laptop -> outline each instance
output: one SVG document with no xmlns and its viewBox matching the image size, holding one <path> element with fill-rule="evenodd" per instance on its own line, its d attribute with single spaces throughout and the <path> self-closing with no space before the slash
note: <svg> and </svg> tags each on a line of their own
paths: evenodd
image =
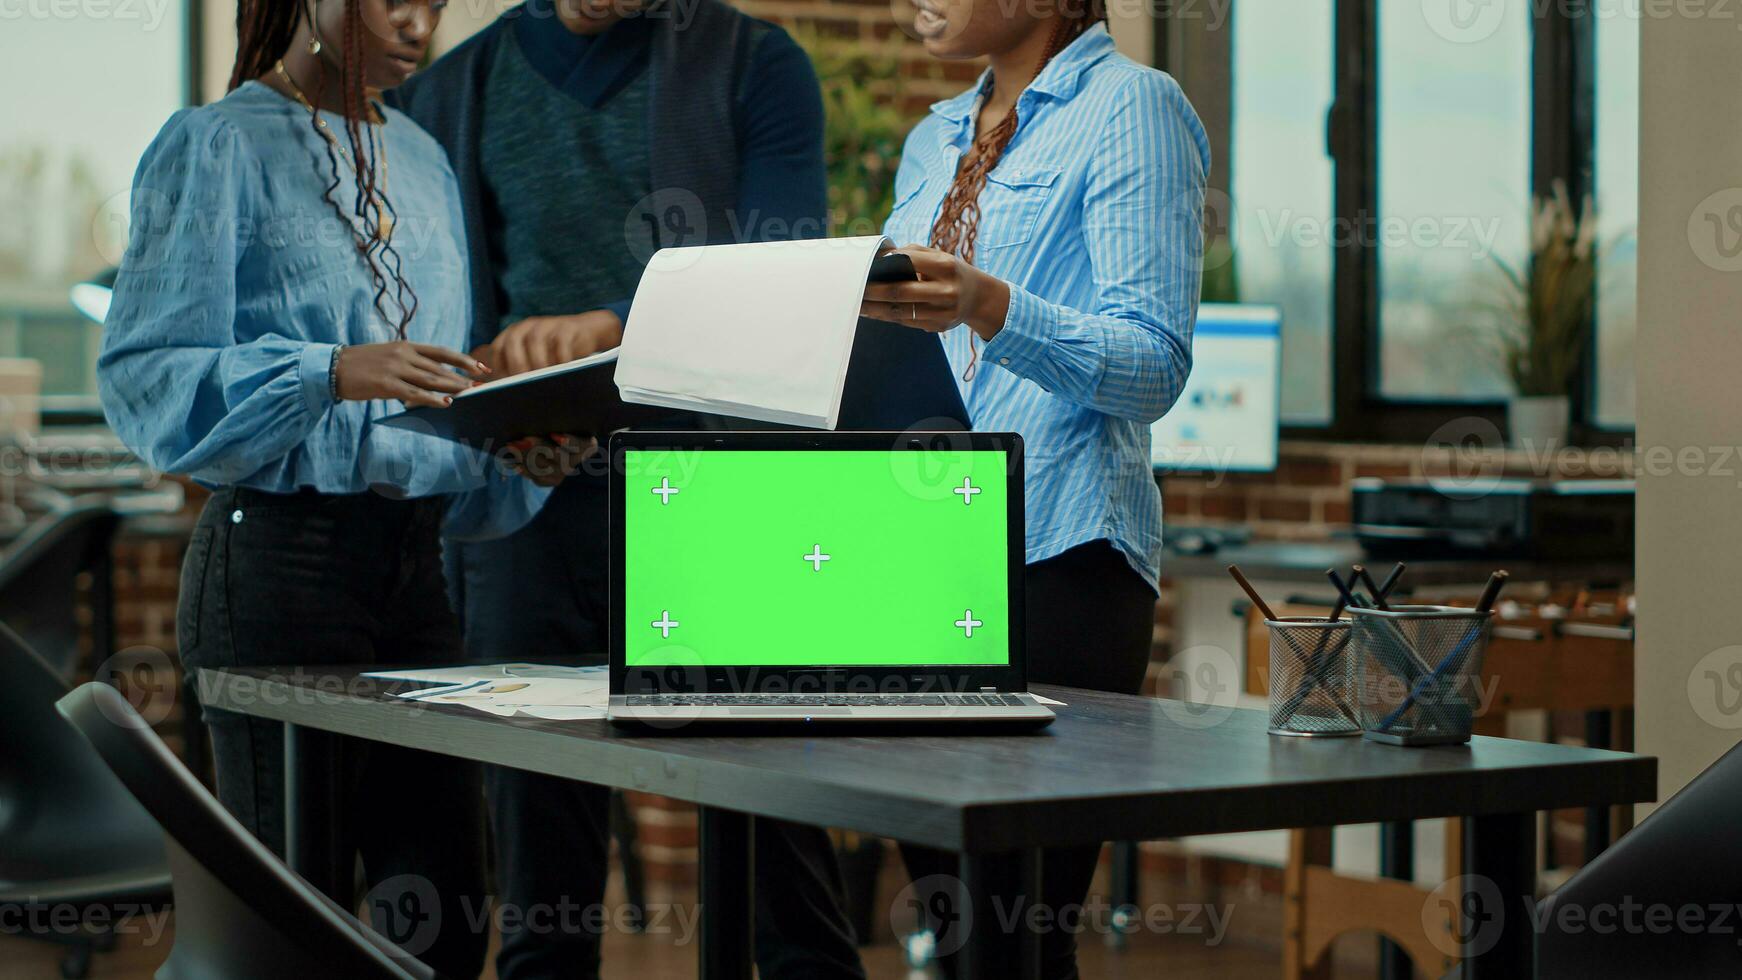
<svg viewBox="0 0 1742 980">
<path fill-rule="evenodd" d="M 619 724 L 669 729 L 713 723 L 774 723 L 821 727 L 843 723 L 1046 725 L 1055 714 L 1027 692 L 1023 616 L 1024 532 L 1022 442 L 1014 433 L 773 432 L 620 432 L 610 438 L 611 591 L 609 720 Z"/>
</svg>

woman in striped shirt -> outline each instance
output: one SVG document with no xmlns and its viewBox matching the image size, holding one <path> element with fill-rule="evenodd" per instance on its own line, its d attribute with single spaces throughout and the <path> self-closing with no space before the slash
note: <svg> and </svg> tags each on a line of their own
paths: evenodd
<svg viewBox="0 0 1742 980">
<path fill-rule="evenodd" d="M 1034 3 L 1017 10 L 997 0 L 919 0 L 913 29 L 934 56 L 947 59 L 987 57 L 991 66 L 972 89 L 933 106 L 906 141 L 885 233 L 913 259 L 919 282 L 871 285 L 864 296 L 863 314 L 940 333 L 976 430 L 1019 432 L 1027 445 L 1027 649 L 1030 680 L 1127 693 L 1140 690 L 1149 658 L 1161 543 L 1161 500 L 1150 465 L 1150 425 L 1170 408 L 1187 379 L 1201 274 L 1203 196 L 1209 161 L 1208 140 L 1195 113 L 1171 77 L 1118 55 L 1094 0 Z M 1058 913 L 1083 900 L 1099 850 L 1093 847 L 1047 851 L 1042 901 Z M 1074 936 L 1056 927 L 1042 940 L 1046 977 L 1076 976 Z M 908 854 L 915 878 L 946 869 L 935 854 Z M 990 975 L 1015 975 L 1014 964 L 1000 962 Z"/>
</svg>

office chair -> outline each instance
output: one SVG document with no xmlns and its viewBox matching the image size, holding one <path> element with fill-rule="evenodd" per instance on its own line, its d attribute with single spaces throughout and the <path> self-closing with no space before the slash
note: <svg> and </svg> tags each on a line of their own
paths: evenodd
<svg viewBox="0 0 1742 980">
<path fill-rule="evenodd" d="M 87 683 L 59 700 L 58 708 L 163 829 L 176 896 L 176 933 L 173 947 L 158 980 L 203 980 L 207 978 L 248 977 L 252 980 L 301 980 L 308 977 L 334 977 L 349 980 L 437 980 L 435 971 L 401 950 L 299 878 L 242 827 L 171 753 L 117 690 L 104 684 Z"/>
<path fill-rule="evenodd" d="M 151 818 L 53 708 L 71 688 L 11 630 L 0 625 L 0 909 L 13 909 L 28 926 L 30 909 L 67 908 L 110 911 L 109 922 L 117 909 L 162 907 L 170 900 L 170 878 L 160 833 Z M 83 977 L 89 970 L 93 951 L 113 946 L 113 932 L 80 930 L 69 934 L 45 919 L 41 928 L 27 930 L 24 935 L 71 946 L 61 965 L 63 977 Z"/>
<path fill-rule="evenodd" d="M 1736 829 L 1737 800 L 1742 800 L 1742 744 L 1732 749 L 1537 906 L 1539 976 L 1545 980 L 1602 976 L 1628 977 L 1729 978 L 1742 976 L 1742 866 L 1742 832 Z M 1665 909 L 1670 917 L 1667 929 L 1653 923 L 1649 909 Z M 1680 915 L 1699 915 L 1697 928 L 1684 928 Z M 1626 925 L 1628 908 L 1635 927 Z"/>
<path fill-rule="evenodd" d="M 52 513 L 33 523 L 4 553 L 0 553 L 0 621 L 9 625 L 64 678 L 72 678 L 78 666 L 80 630 L 76 610 L 78 576 L 90 572 L 92 613 L 91 632 L 94 663 L 100 663 L 114 652 L 113 600 L 111 546 L 122 519 L 107 503 L 77 503 L 68 509 Z"/>
</svg>

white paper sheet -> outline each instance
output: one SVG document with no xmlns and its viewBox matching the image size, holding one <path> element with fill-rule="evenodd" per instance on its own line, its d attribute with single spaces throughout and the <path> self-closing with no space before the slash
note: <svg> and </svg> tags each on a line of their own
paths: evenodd
<svg viewBox="0 0 1742 980">
<path fill-rule="evenodd" d="M 602 675 L 582 678 L 547 677 L 476 679 L 395 695 L 401 699 L 423 703 L 456 705 L 502 717 L 520 714 L 554 720 L 571 720 L 603 717 L 608 700 L 608 682 Z"/>
<path fill-rule="evenodd" d="M 526 663 L 504 663 L 420 668 L 365 672 L 362 676 L 374 678 L 429 683 L 454 684 L 479 680 L 538 677 L 604 680 L 608 678 L 608 668 L 602 665 L 580 667 Z"/>
<path fill-rule="evenodd" d="M 652 256 L 637 288 L 614 376 L 623 401 L 825 429 L 836 428 L 860 306 L 871 263 L 888 239 L 860 237 L 661 249 Z"/>
<path fill-rule="evenodd" d="M 509 387 L 553 375 L 575 370 L 584 370 L 598 365 L 612 363 L 618 359 L 619 350 L 615 348 L 570 361 L 482 383 L 455 394 L 457 399 L 496 389 Z"/>
</svg>

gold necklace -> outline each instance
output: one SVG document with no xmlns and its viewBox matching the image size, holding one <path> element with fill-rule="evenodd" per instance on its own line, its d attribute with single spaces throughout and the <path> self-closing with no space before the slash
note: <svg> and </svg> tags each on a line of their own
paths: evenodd
<svg viewBox="0 0 1742 980">
<path fill-rule="evenodd" d="M 385 242 L 390 242 L 394 228 L 394 220 L 382 201 L 388 193 L 390 174 L 386 140 L 375 123 L 369 121 L 368 128 L 371 154 L 380 164 L 380 194 L 372 197 L 370 204 L 374 210 L 381 239 Z M 297 101 L 312 114 L 319 135 L 355 169 L 350 153 L 331 132 L 325 121 L 286 69 L 281 58 L 275 65 L 275 70 L 289 88 Z"/>
</svg>

